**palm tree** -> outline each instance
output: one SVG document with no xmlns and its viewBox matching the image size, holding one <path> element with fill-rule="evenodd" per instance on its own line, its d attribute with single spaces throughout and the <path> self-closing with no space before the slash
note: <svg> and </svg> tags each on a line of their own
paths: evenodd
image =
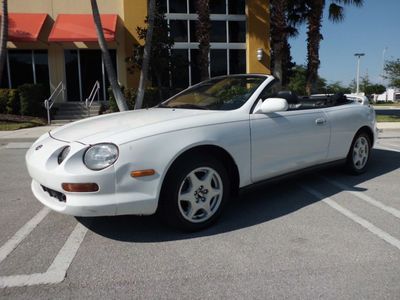
<svg viewBox="0 0 400 300">
<path fill-rule="evenodd" d="M 321 28 L 324 8 L 326 3 L 325 0 L 307 0 L 303 2 L 307 5 L 305 17 L 307 21 L 308 30 L 307 33 L 307 76 L 306 91 L 309 96 L 315 89 L 318 76 L 318 70 L 320 65 L 319 54 L 320 43 L 322 39 Z M 354 5 L 359 7 L 363 5 L 363 0 L 331 0 L 329 7 L 329 19 L 335 23 L 338 22 L 343 21 L 344 17 L 344 5 Z"/>
<path fill-rule="evenodd" d="M 275 78 L 279 79 L 279 85 L 283 84 L 282 83 L 283 77 L 283 69 L 284 43 L 287 38 L 287 34 L 286 30 L 287 26 L 286 17 L 287 1 L 283 0 L 270 0 L 271 24 L 271 36 L 272 60 L 272 64 L 273 68 L 272 72 Z"/>
<path fill-rule="evenodd" d="M 3 72 L 4 67 L 7 53 L 8 30 L 8 1 L 6 0 L 2 0 L 2 11 L 0 39 L 0 83 L 2 82 Z"/>
<path fill-rule="evenodd" d="M 125 99 L 117 80 L 117 76 L 111 58 L 104 35 L 104 34 L 97 2 L 96 0 L 91 0 L 92 12 L 97 34 L 99 43 L 108 77 L 111 87 L 113 93 L 118 107 L 120 111 L 124 111 L 129 110 Z"/>
<path fill-rule="evenodd" d="M 139 109 L 142 108 L 145 91 L 145 87 L 148 76 L 151 52 L 153 35 L 154 28 L 154 24 L 156 9 L 156 0 L 149 0 L 148 17 L 148 25 L 146 35 L 145 44 L 143 52 L 143 60 L 141 68 L 140 80 L 139 82 L 138 91 L 135 103 L 135 109 Z"/>
<path fill-rule="evenodd" d="M 198 16 L 198 20 L 196 23 L 196 33 L 198 40 L 200 53 L 198 61 L 199 66 L 200 70 L 200 76 L 202 81 L 209 78 L 209 60 L 210 38 L 210 34 L 211 24 L 210 17 L 209 0 L 196 0 L 196 9 Z"/>
</svg>

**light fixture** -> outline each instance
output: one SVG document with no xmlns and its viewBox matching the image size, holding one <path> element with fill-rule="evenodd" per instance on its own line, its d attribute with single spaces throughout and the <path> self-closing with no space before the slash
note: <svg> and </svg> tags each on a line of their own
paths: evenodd
<svg viewBox="0 0 400 300">
<path fill-rule="evenodd" d="M 258 50 L 257 48 L 257 59 L 258 61 L 262 61 L 263 57 L 263 49 L 259 48 Z"/>
</svg>

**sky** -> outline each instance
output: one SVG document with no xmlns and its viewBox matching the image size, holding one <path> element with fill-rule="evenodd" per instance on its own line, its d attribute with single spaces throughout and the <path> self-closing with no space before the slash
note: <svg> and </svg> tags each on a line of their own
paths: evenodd
<svg viewBox="0 0 400 300">
<path fill-rule="evenodd" d="M 345 18 L 343 22 L 339 23 L 333 23 L 328 20 L 328 13 L 325 9 L 322 33 L 324 38 L 321 42 L 320 55 L 320 59 L 321 63 L 319 73 L 320 76 L 328 80 L 328 83 L 339 81 L 346 86 L 356 77 L 357 61 L 354 53 L 365 53 L 365 56 L 361 58 L 360 69 L 360 75 L 364 77 L 367 73 L 370 80 L 375 83 L 382 83 L 382 79 L 383 53 L 386 46 L 387 48 L 385 55 L 386 60 L 400 58 L 400 0 L 364 0 L 364 5 L 360 8 L 352 6 L 345 7 Z M 306 26 L 300 27 L 300 33 L 297 37 L 290 40 L 293 60 L 298 64 L 306 64 Z M 331 1 L 327 0 L 327 7 Z"/>
</svg>

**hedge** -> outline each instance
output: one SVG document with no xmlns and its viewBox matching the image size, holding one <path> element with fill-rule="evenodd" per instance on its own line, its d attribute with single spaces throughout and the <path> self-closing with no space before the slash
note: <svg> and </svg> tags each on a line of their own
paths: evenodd
<svg viewBox="0 0 400 300">
<path fill-rule="evenodd" d="M 5 114 L 10 114 L 26 116 L 40 117 L 44 117 L 46 114 L 46 110 L 44 107 L 44 101 L 48 95 L 47 89 L 43 85 L 25 84 L 20 86 L 16 89 L 0 89 L 0 113 Z"/>
<path fill-rule="evenodd" d="M 20 114 L 20 103 L 18 91 L 14 89 L 0 89 L 0 113 L 3 114 Z"/>
</svg>

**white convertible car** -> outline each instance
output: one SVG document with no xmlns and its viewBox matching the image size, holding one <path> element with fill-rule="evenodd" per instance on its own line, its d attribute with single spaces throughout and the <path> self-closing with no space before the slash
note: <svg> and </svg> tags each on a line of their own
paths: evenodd
<svg viewBox="0 0 400 300">
<path fill-rule="evenodd" d="M 31 188 L 37 199 L 45 205 L 58 212 L 76 216 L 149 215 L 158 212 L 171 224 L 187 230 L 196 230 L 208 226 L 218 218 L 224 206 L 240 188 L 290 173 L 334 162 L 343 162 L 353 174 L 365 172 L 376 135 L 375 112 L 368 102 L 343 95 L 319 96 L 298 98 L 293 92 L 274 90 L 274 77 L 263 75 L 238 75 L 214 78 L 191 87 L 154 108 L 103 115 L 76 122 L 53 130 L 40 137 L 26 153 L 26 164 L 32 180 Z"/>
</svg>

